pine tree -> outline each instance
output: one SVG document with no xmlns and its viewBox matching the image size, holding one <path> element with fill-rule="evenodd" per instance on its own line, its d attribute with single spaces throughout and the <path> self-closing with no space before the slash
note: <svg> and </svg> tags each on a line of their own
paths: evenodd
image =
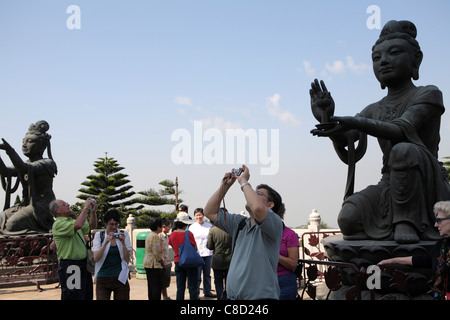
<svg viewBox="0 0 450 320">
<path fill-rule="evenodd" d="M 173 220 L 176 216 L 177 212 L 176 212 L 179 201 L 182 202 L 182 199 L 178 199 L 178 195 L 182 192 L 178 190 L 178 178 L 174 184 L 174 182 L 168 179 L 165 180 L 158 183 L 166 188 L 160 190 L 150 189 L 143 191 L 137 193 L 145 197 L 139 197 L 134 199 L 134 203 L 138 203 L 143 204 L 149 206 L 153 206 L 174 205 L 174 211 L 168 213 L 158 210 L 148 209 L 140 210 L 136 212 L 136 226 L 139 228 L 148 228 L 149 223 L 152 217 L 166 217 Z M 172 195 L 176 198 L 171 198 Z"/>
<path fill-rule="evenodd" d="M 132 200 L 125 200 L 136 193 L 133 191 L 129 191 L 133 186 L 129 185 L 128 175 L 120 172 L 124 169 L 114 158 L 110 157 L 106 154 L 104 158 L 99 158 L 94 164 L 96 174 L 94 174 L 87 176 L 87 181 L 82 182 L 82 185 L 86 187 L 78 190 L 83 193 L 76 197 L 85 201 L 88 198 L 92 198 L 96 200 L 98 205 L 97 215 L 98 219 L 98 227 L 100 228 L 104 227 L 103 216 L 109 209 L 114 208 L 118 209 L 122 214 L 122 221 L 121 226 L 123 226 L 129 212 L 135 212 L 136 208 L 128 208 L 135 202 Z"/>
</svg>

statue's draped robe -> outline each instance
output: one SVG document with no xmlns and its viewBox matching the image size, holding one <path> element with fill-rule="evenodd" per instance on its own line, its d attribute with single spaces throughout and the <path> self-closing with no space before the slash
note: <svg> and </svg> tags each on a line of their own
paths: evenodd
<svg viewBox="0 0 450 320">
<path fill-rule="evenodd" d="M 445 168 L 438 161 L 438 147 L 440 140 L 440 120 L 444 110 L 441 90 L 434 86 L 412 88 L 407 94 L 397 101 L 388 102 L 386 98 L 365 108 L 358 116 L 390 122 L 399 126 L 406 137 L 405 141 L 393 141 L 382 139 L 378 139 L 383 155 L 382 177 L 379 183 L 352 195 L 346 199 L 343 205 L 350 203 L 356 207 L 365 233 L 372 239 L 385 239 L 391 236 L 395 225 L 400 222 L 414 225 L 422 239 L 435 239 L 440 238 L 434 227 L 434 220 L 433 205 L 437 202 L 443 200 L 450 200 L 450 188 Z M 417 116 L 427 120 L 419 128 L 415 128 L 413 124 L 417 122 Z"/>
<path fill-rule="evenodd" d="M 49 203 L 56 199 L 52 187 L 53 179 L 57 172 L 56 163 L 51 159 L 42 159 L 32 162 L 26 162 L 27 173 L 20 176 L 22 187 L 23 187 L 22 198 L 20 203 L 0 213 L 0 232 L 5 235 L 10 235 L 30 233 L 47 233 L 51 230 L 54 219 L 49 209 Z M 17 170 L 10 167 L 9 174 Z"/>
</svg>

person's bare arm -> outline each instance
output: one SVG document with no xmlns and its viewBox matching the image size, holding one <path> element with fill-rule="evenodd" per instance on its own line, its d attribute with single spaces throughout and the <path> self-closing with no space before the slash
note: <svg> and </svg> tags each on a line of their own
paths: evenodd
<svg viewBox="0 0 450 320">
<path fill-rule="evenodd" d="M 205 206 L 203 211 L 205 215 L 210 221 L 214 223 L 217 219 L 220 206 L 222 200 L 230 188 L 236 180 L 236 176 L 232 176 L 231 172 L 227 172 L 222 180 L 221 184 L 219 188 L 210 198 Z"/>
</svg>

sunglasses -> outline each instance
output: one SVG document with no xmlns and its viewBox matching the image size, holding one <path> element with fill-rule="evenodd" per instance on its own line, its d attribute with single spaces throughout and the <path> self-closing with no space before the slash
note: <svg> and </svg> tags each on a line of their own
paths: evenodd
<svg viewBox="0 0 450 320">
<path fill-rule="evenodd" d="M 442 221 L 450 219 L 450 217 L 445 217 L 447 218 L 435 218 L 435 222 L 438 224 L 440 224 Z"/>
</svg>

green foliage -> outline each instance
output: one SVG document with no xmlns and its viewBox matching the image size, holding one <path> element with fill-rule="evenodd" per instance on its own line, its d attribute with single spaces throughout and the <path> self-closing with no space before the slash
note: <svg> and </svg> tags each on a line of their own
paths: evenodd
<svg viewBox="0 0 450 320">
<path fill-rule="evenodd" d="M 124 168 L 119 165 L 117 161 L 107 155 L 103 158 L 99 158 L 94 163 L 94 170 L 96 174 L 88 175 L 87 180 L 81 183 L 83 187 L 78 190 L 82 193 L 76 197 L 85 201 L 88 197 L 96 200 L 98 205 L 97 215 L 98 219 L 98 228 L 104 228 L 103 216 L 111 208 L 117 209 L 121 214 L 120 228 L 124 228 L 129 214 L 135 216 L 137 228 L 148 228 L 150 220 L 154 217 L 166 217 L 172 220 L 176 217 L 176 211 L 177 199 L 181 202 L 183 201 L 177 198 L 179 193 L 177 189 L 177 183 L 167 179 L 158 183 L 165 188 L 158 190 L 151 189 L 144 191 L 139 191 L 137 197 L 131 199 L 129 198 L 137 193 L 129 190 L 133 187 L 129 184 L 128 175 L 121 172 Z M 169 213 L 145 207 L 163 206 L 164 205 L 171 205 L 175 208 Z M 71 206 L 72 211 L 79 214 L 84 206 L 84 202 L 78 202 Z"/>
<path fill-rule="evenodd" d="M 177 200 L 171 196 L 179 196 L 180 191 L 177 192 L 175 184 L 173 181 L 167 179 L 160 182 L 159 181 L 159 185 L 161 185 L 165 188 L 159 190 L 151 189 L 143 191 L 137 193 L 142 196 L 134 199 L 133 198 L 134 203 L 137 203 L 148 206 L 154 206 L 173 205 L 174 207 L 173 211 L 169 213 L 158 210 L 148 209 L 137 210 L 134 215 L 136 219 L 136 228 L 148 228 L 150 220 L 155 217 L 160 217 L 164 218 L 166 217 L 172 220 L 176 217 L 177 212 L 175 211 L 177 203 Z M 178 199 L 179 202 L 182 202 L 182 199 Z"/>
<path fill-rule="evenodd" d="M 99 158 L 94 163 L 94 167 L 95 174 L 87 176 L 87 180 L 81 183 L 85 187 L 78 190 L 83 193 L 76 197 L 85 201 L 88 197 L 96 200 L 98 205 L 97 218 L 98 216 L 98 227 L 103 229 L 104 225 L 103 218 L 105 213 L 112 208 L 116 208 L 121 212 L 123 216 L 128 216 L 129 213 L 135 212 L 136 208 L 130 208 L 129 206 L 135 203 L 133 200 L 126 200 L 136 193 L 133 191 L 128 191 L 133 187 L 129 184 L 128 175 L 121 173 L 123 169 L 114 158 L 109 158 L 106 153 L 105 158 Z M 73 206 L 75 212 L 83 207 L 84 203 L 78 202 Z M 121 228 L 126 224 L 121 222 Z"/>
<path fill-rule="evenodd" d="M 450 161 L 444 161 L 443 164 L 444 167 L 447 171 L 448 176 L 447 177 L 449 180 L 450 182 Z M 450 157 L 444 157 L 444 159 L 450 159 Z"/>
</svg>

